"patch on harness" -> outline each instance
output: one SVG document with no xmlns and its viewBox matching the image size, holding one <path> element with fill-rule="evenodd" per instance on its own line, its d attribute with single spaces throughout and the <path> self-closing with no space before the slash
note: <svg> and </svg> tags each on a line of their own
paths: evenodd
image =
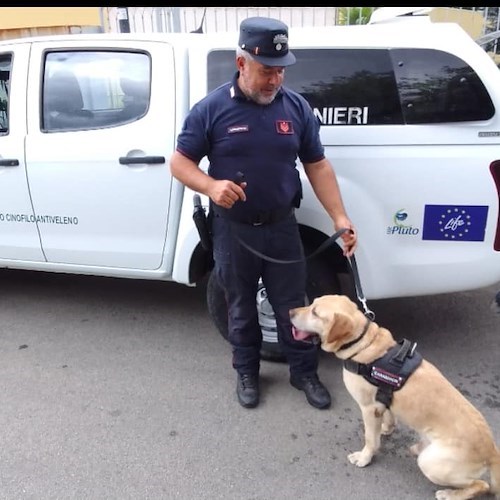
<svg viewBox="0 0 500 500">
<path fill-rule="evenodd" d="M 372 365 L 371 370 L 370 377 L 374 379 L 388 384 L 397 388 L 401 387 L 404 379 L 400 376 L 394 374 L 382 369 Z"/>
</svg>

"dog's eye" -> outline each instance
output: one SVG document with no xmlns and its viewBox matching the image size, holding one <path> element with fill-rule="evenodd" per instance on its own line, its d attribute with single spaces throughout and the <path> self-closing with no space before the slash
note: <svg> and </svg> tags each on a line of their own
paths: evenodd
<svg viewBox="0 0 500 500">
<path fill-rule="evenodd" d="M 311 311 L 312 315 L 315 317 L 319 318 L 319 313 L 318 315 L 317 311 L 315 307 L 313 307 Z"/>
</svg>

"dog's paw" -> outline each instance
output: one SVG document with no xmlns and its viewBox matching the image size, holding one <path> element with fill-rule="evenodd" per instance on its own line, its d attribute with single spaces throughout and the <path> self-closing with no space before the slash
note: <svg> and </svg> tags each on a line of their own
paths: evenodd
<svg viewBox="0 0 500 500">
<path fill-rule="evenodd" d="M 390 423 L 389 424 L 384 422 L 381 427 L 381 434 L 384 435 L 389 435 L 393 433 L 395 429 L 396 426 L 394 422 Z"/>
<path fill-rule="evenodd" d="M 448 490 L 440 490 L 436 491 L 435 496 L 436 500 L 451 500 L 461 498 L 463 498 L 458 496 L 456 490 L 452 490 L 446 489 Z"/>
<path fill-rule="evenodd" d="M 353 464 L 359 467 L 364 467 L 370 464 L 372 457 L 372 455 L 364 452 L 362 451 L 358 451 L 350 454 L 348 456 L 349 461 Z"/>
<path fill-rule="evenodd" d="M 420 443 L 416 443 L 412 445 L 409 448 L 410 453 L 414 456 L 418 456 L 419 455 L 421 450 Z"/>
<path fill-rule="evenodd" d="M 427 444 L 424 440 L 415 443 L 409 447 L 409 450 L 412 455 L 417 456 L 426 448 Z"/>
</svg>

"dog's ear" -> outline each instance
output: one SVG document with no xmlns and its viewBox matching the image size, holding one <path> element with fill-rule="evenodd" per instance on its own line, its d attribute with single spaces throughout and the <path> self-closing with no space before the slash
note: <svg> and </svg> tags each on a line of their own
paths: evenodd
<svg viewBox="0 0 500 500">
<path fill-rule="evenodd" d="M 352 337 L 354 329 L 354 322 L 351 316 L 342 312 L 335 312 L 334 315 L 330 330 L 326 335 L 326 337 L 322 342 L 322 349 L 329 352 L 335 352 L 344 344 L 352 340 Z"/>
</svg>

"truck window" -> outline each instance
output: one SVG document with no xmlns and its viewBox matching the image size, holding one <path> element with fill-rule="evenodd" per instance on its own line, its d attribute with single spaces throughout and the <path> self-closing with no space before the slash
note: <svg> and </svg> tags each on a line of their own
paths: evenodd
<svg viewBox="0 0 500 500">
<path fill-rule="evenodd" d="M 303 95 L 308 101 L 323 126 L 351 125 L 418 124 L 447 123 L 490 119 L 495 111 L 491 98 L 479 77 L 471 67 L 458 57 L 442 51 L 431 49 L 336 49 L 293 49 L 298 63 L 286 68 L 285 85 Z M 235 71 L 234 61 L 235 50 L 220 50 L 208 53 L 208 91 L 229 80 Z"/>
<path fill-rule="evenodd" d="M 9 128 L 8 113 L 9 95 L 9 87 L 11 68 L 11 55 L 0 55 L 0 135 L 8 134 Z"/>
<path fill-rule="evenodd" d="M 286 69 L 285 84 L 306 98 L 323 126 L 342 125 L 368 125 L 399 124 L 403 123 L 402 113 L 395 79 L 389 54 L 386 49 L 301 49 L 293 51 L 297 58 L 297 63 Z"/>
<path fill-rule="evenodd" d="M 43 104 L 42 129 L 48 131 L 80 130 L 116 126 L 140 119 L 146 114 L 150 102 L 151 70 L 150 58 L 146 53 L 113 51 L 68 51 L 48 53 L 45 58 L 44 76 L 42 100 Z"/>
<path fill-rule="evenodd" d="M 454 55 L 439 50 L 427 49 L 392 49 L 390 52 L 392 59 L 401 99 L 405 122 L 411 124 L 457 122 L 486 120 L 492 117 L 495 111 L 491 98 L 479 77 L 471 67 L 461 59 Z"/>
<path fill-rule="evenodd" d="M 297 63 L 285 69 L 285 85 L 305 97 L 323 126 L 350 125 L 403 124 L 403 118 L 391 61 L 387 49 L 293 49 Z M 208 89 L 210 90 L 230 79 L 235 70 L 234 62 L 235 52 L 226 50 L 212 51 L 208 56 Z"/>
</svg>

